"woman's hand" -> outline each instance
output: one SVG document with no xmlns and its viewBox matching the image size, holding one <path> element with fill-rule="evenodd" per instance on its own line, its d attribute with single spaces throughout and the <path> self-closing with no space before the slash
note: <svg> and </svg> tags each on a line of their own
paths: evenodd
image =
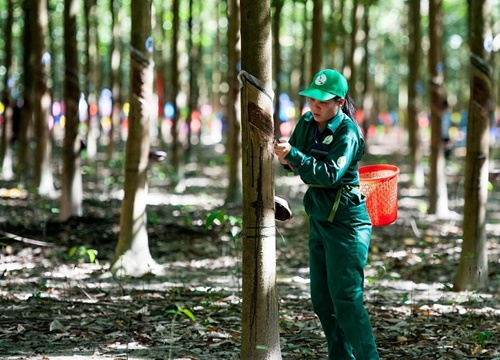
<svg viewBox="0 0 500 360">
<path fill-rule="evenodd" d="M 275 142 L 274 145 L 274 151 L 280 162 L 284 163 L 284 164 L 289 162 L 283 159 L 287 156 L 291 149 L 291 145 L 287 142 Z"/>
<path fill-rule="evenodd" d="M 275 142 L 274 145 L 274 151 L 279 160 L 281 164 L 288 165 L 294 172 L 295 170 L 295 166 L 294 166 L 286 160 L 285 159 L 286 155 L 287 156 L 291 149 L 291 145 L 287 142 L 283 142 Z"/>
</svg>

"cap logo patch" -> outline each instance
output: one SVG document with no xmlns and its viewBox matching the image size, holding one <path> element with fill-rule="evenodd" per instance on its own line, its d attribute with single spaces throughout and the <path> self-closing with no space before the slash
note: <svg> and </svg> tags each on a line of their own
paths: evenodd
<svg viewBox="0 0 500 360">
<path fill-rule="evenodd" d="M 320 75 L 316 78 L 315 83 L 316 85 L 321 86 L 325 84 L 327 80 L 327 78 L 325 74 L 322 74 Z"/>
</svg>

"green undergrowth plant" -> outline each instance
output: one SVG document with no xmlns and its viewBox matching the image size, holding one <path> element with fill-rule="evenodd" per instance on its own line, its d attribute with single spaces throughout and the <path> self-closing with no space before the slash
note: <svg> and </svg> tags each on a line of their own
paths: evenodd
<svg viewBox="0 0 500 360">
<path fill-rule="evenodd" d="M 196 319 L 194 314 L 188 309 L 177 303 L 175 303 L 165 308 L 164 313 L 165 315 L 172 314 L 173 316 L 170 325 L 171 326 L 170 331 L 170 343 L 168 359 L 171 360 L 172 356 L 174 340 L 174 332 L 177 316 L 185 316 L 195 323 Z"/>
<path fill-rule="evenodd" d="M 37 205 L 35 209 L 36 219 L 40 222 L 40 226 L 42 229 L 42 236 L 41 241 L 47 241 L 47 226 L 52 217 L 60 212 L 58 207 L 49 199 L 43 196 L 37 194 L 37 189 L 33 188 L 29 188 L 28 191 L 34 195 L 37 200 Z"/>
<path fill-rule="evenodd" d="M 208 214 L 205 223 L 205 230 L 220 230 L 224 235 L 220 238 L 223 242 L 223 251 L 222 256 L 230 255 L 234 257 L 238 263 L 241 259 L 240 253 L 241 241 L 239 241 L 243 225 L 243 221 L 241 217 L 229 215 L 224 210 L 221 210 Z M 235 287 L 239 289 L 241 274 L 241 267 L 237 265 L 232 273 L 234 282 L 236 286 Z"/>
<path fill-rule="evenodd" d="M 205 222 L 205 231 L 217 229 L 220 230 L 225 234 L 222 240 L 228 239 L 230 244 L 232 245 L 231 249 L 234 250 L 236 249 L 237 241 L 239 239 L 242 229 L 243 224 L 241 219 L 243 218 L 229 215 L 223 210 L 219 210 L 209 214 L 208 215 Z"/>
<path fill-rule="evenodd" d="M 477 340 L 483 349 L 485 349 L 489 340 L 491 339 L 492 335 L 493 334 L 489 331 L 482 331 L 484 332 L 476 333 L 474 336 L 475 340 Z"/>
<path fill-rule="evenodd" d="M 153 213 L 148 213 L 147 216 L 147 222 L 149 225 L 156 226 L 159 224 L 159 218 L 157 214 Z"/>
<path fill-rule="evenodd" d="M 373 266 L 369 264 L 365 267 L 375 269 L 375 273 L 374 276 L 368 276 L 366 277 L 366 281 L 373 284 L 378 282 L 377 281 L 385 280 L 394 281 L 396 278 L 393 272 L 391 267 L 387 265 L 381 265 Z"/>
<path fill-rule="evenodd" d="M 89 263 L 93 263 L 95 262 L 97 257 L 98 251 L 95 249 L 88 248 L 82 245 L 78 245 L 80 246 L 73 246 L 68 252 L 66 256 L 67 259 L 70 260 L 74 261 L 77 263 L 83 263 L 87 261 L 87 259 Z"/>
</svg>

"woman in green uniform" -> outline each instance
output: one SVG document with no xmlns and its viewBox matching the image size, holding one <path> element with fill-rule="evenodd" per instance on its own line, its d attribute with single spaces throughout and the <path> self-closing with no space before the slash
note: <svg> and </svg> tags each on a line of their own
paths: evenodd
<svg viewBox="0 0 500 360">
<path fill-rule="evenodd" d="M 375 360 L 379 358 L 369 317 L 363 303 L 364 268 L 366 264 L 372 228 L 364 197 L 359 188 L 358 163 L 364 154 L 364 141 L 359 127 L 354 118 L 354 105 L 347 93 L 348 85 L 344 76 L 335 70 L 325 69 L 315 75 L 309 87 L 299 93 L 308 97 L 310 110 L 301 117 L 288 142 L 275 143 L 274 150 L 280 162 L 288 169 L 295 172 L 309 188 L 302 200 L 310 221 L 309 244 L 311 297 L 314 310 L 321 322 L 327 340 L 329 360 L 345 360 L 349 359 L 366 360 Z"/>
</svg>

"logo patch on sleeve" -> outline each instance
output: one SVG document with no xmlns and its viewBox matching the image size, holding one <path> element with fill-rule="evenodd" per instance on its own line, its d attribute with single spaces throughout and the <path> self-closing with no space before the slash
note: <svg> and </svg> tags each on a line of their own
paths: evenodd
<svg viewBox="0 0 500 360">
<path fill-rule="evenodd" d="M 342 157 L 339 157 L 337 161 L 337 165 L 339 168 L 343 168 L 346 165 L 347 159 L 345 156 L 340 156 Z"/>
<path fill-rule="evenodd" d="M 330 145 L 328 144 L 332 143 L 333 140 L 333 136 L 332 135 L 328 135 L 323 141 L 322 143 L 326 145 Z"/>
</svg>

